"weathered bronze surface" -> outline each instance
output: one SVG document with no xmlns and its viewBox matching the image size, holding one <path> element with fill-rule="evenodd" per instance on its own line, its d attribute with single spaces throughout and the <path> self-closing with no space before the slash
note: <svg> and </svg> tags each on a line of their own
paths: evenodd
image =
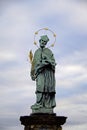
<svg viewBox="0 0 87 130">
<path fill-rule="evenodd" d="M 35 80 L 36 82 L 36 103 L 33 105 L 31 107 L 33 113 L 53 113 L 53 109 L 56 105 L 55 98 L 55 68 L 56 64 L 55 61 L 54 56 L 51 50 L 47 48 L 45 48 L 46 45 L 49 40 L 48 36 L 47 35 L 43 35 L 39 41 L 40 45 L 40 48 L 39 48 L 35 51 L 34 56 L 32 63 L 31 72 L 31 76 L 32 80 Z"/>
</svg>

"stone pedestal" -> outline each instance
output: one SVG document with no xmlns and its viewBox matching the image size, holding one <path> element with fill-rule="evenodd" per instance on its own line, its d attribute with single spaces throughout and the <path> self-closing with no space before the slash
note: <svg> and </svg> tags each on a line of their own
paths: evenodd
<svg viewBox="0 0 87 130">
<path fill-rule="evenodd" d="M 62 127 L 61 126 L 66 122 L 66 118 L 68 117 L 60 116 L 56 116 L 56 114 L 55 113 L 51 114 L 46 114 L 48 113 L 44 114 L 46 113 L 42 114 L 44 113 L 35 113 L 37 114 L 32 114 L 29 116 L 21 116 L 20 119 L 22 125 L 24 125 L 24 130 L 62 130 Z"/>
</svg>

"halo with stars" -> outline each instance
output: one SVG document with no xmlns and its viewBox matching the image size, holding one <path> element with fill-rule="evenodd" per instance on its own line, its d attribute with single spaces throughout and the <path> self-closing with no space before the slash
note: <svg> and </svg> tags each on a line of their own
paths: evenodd
<svg viewBox="0 0 87 130">
<path fill-rule="evenodd" d="M 48 48 L 53 47 L 54 47 L 56 40 L 56 35 L 51 29 L 47 28 L 41 28 L 43 29 L 39 29 L 39 30 L 35 32 L 34 37 L 34 46 L 35 44 L 38 48 L 39 47 L 38 44 L 37 39 L 36 41 L 38 34 L 39 36 L 41 32 L 41 34 L 44 33 L 46 35 L 48 35 L 48 33 L 52 33 L 51 34 L 54 39 L 51 44 L 52 45 L 48 46 Z M 50 38 L 49 37 L 49 39 L 50 39 Z"/>
</svg>

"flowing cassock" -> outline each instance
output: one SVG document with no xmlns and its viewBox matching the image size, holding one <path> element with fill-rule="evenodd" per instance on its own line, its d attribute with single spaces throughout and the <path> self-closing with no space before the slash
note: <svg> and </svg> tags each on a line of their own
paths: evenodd
<svg viewBox="0 0 87 130">
<path fill-rule="evenodd" d="M 55 61 L 54 56 L 51 50 L 47 48 L 42 48 L 44 49 L 39 48 L 39 50 L 38 48 L 34 54 L 34 56 L 31 69 L 31 76 L 32 80 L 35 80 L 36 78 L 36 92 L 37 98 L 36 102 L 41 105 L 48 108 L 52 108 L 56 106 L 55 97 L 55 65 L 56 65 Z"/>
</svg>

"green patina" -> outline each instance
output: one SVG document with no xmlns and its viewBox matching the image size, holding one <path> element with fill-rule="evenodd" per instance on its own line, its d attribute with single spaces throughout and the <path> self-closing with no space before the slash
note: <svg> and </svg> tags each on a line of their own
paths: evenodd
<svg viewBox="0 0 87 130">
<path fill-rule="evenodd" d="M 54 56 L 51 50 L 47 48 L 45 48 L 46 45 L 49 40 L 48 36 L 46 35 L 43 36 L 42 35 L 40 41 L 39 39 L 40 44 L 40 48 L 39 48 L 35 51 L 33 60 L 31 70 L 31 76 L 32 80 L 35 80 L 36 82 L 36 102 L 35 104 L 31 106 L 31 108 L 33 111 L 34 112 L 38 112 L 45 113 L 43 112 L 51 113 L 53 112 L 53 108 L 56 106 L 55 97 L 55 68 L 56 64 L 55 61 Z"/>
</svg>

